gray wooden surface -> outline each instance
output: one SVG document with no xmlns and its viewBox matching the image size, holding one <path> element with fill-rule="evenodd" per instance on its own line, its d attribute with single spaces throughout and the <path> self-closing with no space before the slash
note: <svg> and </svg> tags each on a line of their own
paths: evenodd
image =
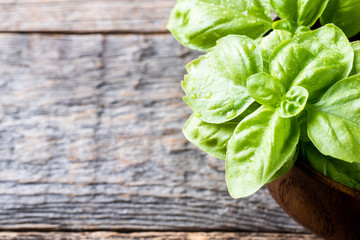
<svg viewBox="0 0 360 240">
<path fill-rule="evenodd" d="M 100 32 L 114 32 L 143 33 L 166 32 L 165 28 L 170 11 L 177 0 L 76 0 L 0 0 L 0 31 L 48 32 L 85 32 L 89 33 Z"/>
<path fill-rule="evenodd" d="M 0 232 L 0 240 L 5 240 L 10 238 L 13 240 L 82 240 L 88 239 L 101 240 L 153 240 L 199 240 L 228 239 L 255 240 L 319 240 L 321 239 L 310 234 L 300 234 L 278 233 L 251 233 L 211 232 L 159 232 L 147 232 L 129 233 L 107 232 L 102 231 L 102 232 L 67 233 L 61 232 L 49 232 L 45 233 L 41 232 L 24 232 L 19 233 L 15 232 Z"/>
<path fill-rule="evenodd" d="M 316 239 L 311 235 L 304 235 L 305 230 L 289 218 L 277 205 L 265 189 L 245 199 L 233 200 L 228 195 L 224 178 L 224 162 L 210 157 L 198 150 L 184 139 L 180 130 L 191 112 L 182 100 L 183 92 L 180 85 L 184 72 L 184 65 L 200 53 L 184 49 L 165 29 L 167 16 L 175 1 L 166 0 L 142 1 L 133 0 L 105 1 L 5 0 L 0 4 L 0 48 L 0 230 L 6 231 L 98 231 L 228 231 L 296 233 L 304 239 Z M 4 239 L 11 234 L 20 239 L 16 232 L 3 232 L 0 239 Z M 40 232 L 46 240 L 52 236 Z M 272 239 L 286 239 L 274 234 Z M 71 239 L 76 235 L 64 235 Z"/>
</svg>

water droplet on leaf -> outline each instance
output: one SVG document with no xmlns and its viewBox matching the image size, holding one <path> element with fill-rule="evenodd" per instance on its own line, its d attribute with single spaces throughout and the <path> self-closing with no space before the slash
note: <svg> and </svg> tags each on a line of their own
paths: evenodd
<svg viewBox="0 0 360 240">
<path fill-rule="evenodd" d="M 230 119 L 236 116 L 237 112 L 236 110 L 232 110 L 228 112 L 227 111 L 226 118 L 226 119 Z"/>
<path fill-rule="evenodd" d="M 212 96 L 212 92 L 208 92 L 203 96 L 206 98 L 210 98 Z"/>
<path fill-rule="evenodd" d="M 195 94 L 191 94 L 191 96 L 189 96 L 193 99 L 197 99 L 197 95 Z"/>
</svg>

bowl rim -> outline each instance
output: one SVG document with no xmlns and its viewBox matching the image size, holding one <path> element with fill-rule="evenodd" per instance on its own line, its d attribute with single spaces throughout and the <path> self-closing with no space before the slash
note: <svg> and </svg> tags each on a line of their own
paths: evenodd
<svg viewBox="0 0 360 240">
<path fill-rule="evenodd" d="M 298 158 L 295 164 L 311 177 L 312 177 L 318 180 L 327 186 L 338 191 L 350 196 L 356 199 L 356 200 L 360 200 L 360 191 L 349 187 L 335 181 L 324 175 L 313 168 L 308 164 L 305 162 L 304 157 L 299 154 Z"/>
</svg>

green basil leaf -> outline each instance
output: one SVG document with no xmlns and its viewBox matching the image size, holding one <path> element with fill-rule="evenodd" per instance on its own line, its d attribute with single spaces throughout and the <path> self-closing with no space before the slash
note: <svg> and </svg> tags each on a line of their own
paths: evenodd
<svg viewBox="0 0 360 240">
<path fill-rule="evenodd" d="M 284 20 L 288 20 L 292 22 L 293 24 L 298 25 L 297 23 L 298 7 L 298 0 L 270 0 L 270 3 L 273 9 L 280 18 Z"/>
<path fill-rule="evenodd" d="M 193 114 L 190 117 L 186 123 L 183 129 L 183 133 L 187 140 L 188 140 L 202 150 L 208 153 L 214 157 L 220 159 L 225 160 L 227 146 L 228 142 L 232 135 L 237 125 L 248 115 L 254 112 L 260 106 L 256 103 L 254 103 L 245 110 L 241 115 L 234 119 L 228 122 L 220 124 L 207 123 L 202 121 Z"/>
<path fill-rule="evenodd" d="M 179 0 L 171 13 L 169 22 L 167 27 L 179 42 L 192 49 L 205 51 L 214 46 L 217 40 L 225 36 L 232 34 L 244 35 L 255 39 L 261 36 L 271 28 L 272 21 L 270 17 L 270 6 L 268 1 L 254 0 L 234 0 L 230 1 L 218 0 Z"/>
<path fill-rule="evenodd" d="M 300 141 L 305 142 L 309 142 L 311 141 L 308 135 L 307 130 L 307 115 L 308 115 L 307 111 L 303 111 L 298 115 L 297 116 L 297 120 L 300 127 Z"/>
<path fill-rule="evenodd" d="M 349 75 L 350 76 L 360 74 L 360 41 L 354 41 L 356 42 L 351 42 L 351 45 L 354 51 L 354 57 L 353 66 L 351 71 Z"/>
<path fill-rule="evenodd" d="M 230 195 L 234 198 L 246 197 L 254 193 L 270 180 L 294 154 L 299 138 L 299 127 L 295 118 L 282 118 L 277 114 L 275 109 L 262 107 L 247 117 L 236 127 L 234 134 L 229 141 L 226 157 L 226 179 Z"/>
<path fill-rule="evenodd" d="M 322 25 L 328 23 L 332 23 L 336 25 L 343 30 L 345 34 L 349 37 L 355 36 L 360 30 L 360 0 L 330 0 L 320 19 Z"/>
<path fill-rule="evenodd" d="M 288 20 L 282 19 L 284 20 L 280 20 L 273 22 L 272 27 L 275 30 L 284 30 L 289 32 L 293 34 L 294 34 L 297 28 L 297 25 L 294 24 Z"/>
<path fill-rule="evenodd" d="M 260 44 L 259 45 L 262 55 L 263 59 L 264 70 L 269 73 L 269 58 L 274 49 L 282 42 L 288 39 L 292 39 L 292 35 L 289 31 L 283 30 L 275 30 L 270 33 L 270 34 L 263 38 Z"/>
<path fill-rule="evenodd" d="M 270 57 L 269 66 L 271 75 L 279 79 L 287 79 L 288 90 L 293 86 L 300 86 L 305 88 L 309 94 L 309 102 L 317 101 L 325 92 L 328 88 L 338 81 L 346 77 L 351 70 L 354 52 L 347 38 L 341 30 L 332 24 L 329 24 L 314 31 L 303 33 L 281 43 L 273 52 Z"/>
<path fill-rule="evenodd" d="M 291 21 L 299 26 L 312 26 L 316 21 L 320 17 L 327 5 L 329 0 L 270 0 L 271 4 L 277 14 L 280 18 L 285 19 Z"/>
<path fill-rule="evenodd" d="M 297 22 L 299 26 L 307 26 L 311 27 L 322 14 L 326 7 L 329 1 L 330 0 L 298 0 L 298 11 Z M 289 0 L 292 1 L 294 0 Z"/>
<path fill-rule="evenodd" d="M 186 93 L 184 100 L 201 120 L 210 123 L 222 123 L 238 117 L 254 100 L 250 96 L 246 88 L 246 80 L 249 76 L 262 71 L 262 59 L 260 49 L 255 41 L 245 36 L 230 35 L 219 40 L 216 47 L 210 49 L 208 53 L 195 60 L 186 66 L 188 72 L 182 85 Z"/>
<path fill-rule="evenodd" d="M 247 89 L 251 97 L 257 102 L 263 105 L 270 106 L 276 106 L 281 103 L 283 95 L 285 95 L 285 87 L 279 80 L 275 79 L 270 75 L 266 73 L 260 73 L 250 76 L 247 80 Z"/>
<path fill-rule="evenodd" d="M 295 34 L 295 35 L 299 35 L 310 31 L 312 30 L 308 27 L 304 26 L 300 26 L 296 29 Z"/>
<path fill-rule="evenodd" d="M 322 154 L 326 155 L 349 162 L 356 162 L 360 163 L 360 75 L 356 75 L 340 81 L 332 86 L 318 103 L 308 106 L 308 134 L 311 140 Z"/>
<path fill-rule="evenodd" d="M 293 86 L 286 94 L 284 99 L 278 109 L 277 109 L 280 116 L 284 118 L 289 118 L 298 115 L 304 108 L 307 102 L 308 96 L 309 95 L 306 89 L 302 87 L 298 86 Z"/>
<path fill-rule="evenodd" d="M 349 163 L 344 161 L 329 157 L 325 156 L 318 151 L 311 143 L 305 143 L 307 144 L 302 143 L 301 146 L 302 152 L 304 156 L 304 160 L 312 167 L 319 172 L 333 180 L 354 189 L 360 190 L 360 163 Z"/>
<path fill-rule="evenodd" d="M 207 123 L 202 121 L 194 115 L 193 113 L 183 128 L 184 137 L 191 142 L 199 148 L 204 151 L 216 158 L 224 160 L 226 155 L 226 149 L 228 141 L 232 135 L 235 129 L 239 122 L 231 121 L 225 123 L 219 124 Z"/>
<path fill-rule="evenodd" d="M 267 183 L 269 183 L 279 178 L 289 171 L 290 170 L 297 159 L 298 155 L 298 148 L 297 146 L 294 150 L 294 151 L 289 158 L 277 172 L 269 179 Z"/>
</svg>

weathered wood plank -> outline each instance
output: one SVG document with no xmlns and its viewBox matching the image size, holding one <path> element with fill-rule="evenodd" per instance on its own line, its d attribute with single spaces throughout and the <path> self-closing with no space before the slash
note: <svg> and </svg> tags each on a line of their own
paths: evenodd
<svg viewBox="0 0 360 240">
<path fill-rule="evenodd" d="M 6 240 L 10 239 L 14 240 L 18 239 L 25 240 L 79 240 L 87 239 L 96 240 L 136 240 L 140 239 L 145 240 L 145 239 L 152 240 L 193 240 L 230 239 L 253 240 L 320 240 L 322 239 L 311 234 L 300 234 L 278 233 L 251 233 L 229 232 L 196 232 L 192 233 L 186 232 L 150 232 L 128 233 L 106 232 L 87 232 L 77 233 L 55 232 L 50 232 L 46 233 L 40 232 L 25 232 L 21 233 L 13 232 L 0 232 L 0 240 Z"/>
<path fill-rule="evenodd" d="M 0 31 L 26 31 L 53 32 L 164 32 L 171 8 L 175 5 L 176 0 L 72 0 L 2 0 L 0 3 Z"/>
<path fill-rule="evenodd" d="M 224 163 L 199 151 L 184 139 L 181 129 L 190 113 L 181 98 L 183 94 L 180 84 L 184 70 L 184 64 L 199 55 L 183 48 L 169 35 L 72 35 L 0 34 L 0 229 L 59 229 L 170 230 L 230 230 L 278 232 L 305 232 L 302 228 L 287 217 L 263 188 L 253 196 L 235 201 L 229 197 L 224 179 Z"/>
</svg>

